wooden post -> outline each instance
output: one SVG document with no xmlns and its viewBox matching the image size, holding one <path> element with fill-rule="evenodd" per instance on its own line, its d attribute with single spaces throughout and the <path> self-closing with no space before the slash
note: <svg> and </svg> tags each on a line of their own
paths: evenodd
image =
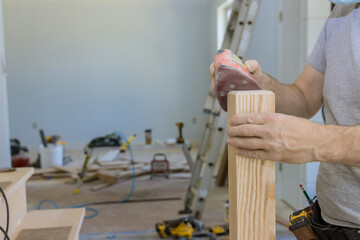
<svg viewBox="0 0 360 240">
<path fill-rule="evenodd" d="M 236 154 L 236 149 L 229 146 L 229 164 L 229 216 L 230 240 L 275 240 L 276 236 L 275 228 L 276 222 L 275 197 L 275 162 L 266 160 L 252 159 L 246 158 Z M 272 92 L 259 90 L 260 91 L 242 91 L 230 92 L 228 95 L 228 119 L 237 114 L 264 112 L 275 112 L 275 96 Z"/>
</svg>

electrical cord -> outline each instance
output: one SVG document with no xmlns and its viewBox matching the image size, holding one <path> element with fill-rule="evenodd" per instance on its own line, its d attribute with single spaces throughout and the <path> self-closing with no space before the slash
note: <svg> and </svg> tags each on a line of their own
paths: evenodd
<svg viewBox="0 0 360 240">
<path fill-rule="evenodd" d="M 4 236 L 4 240 L 10 240 L 9 236 L 8 235 L 5 230 L 1 227 L 0 228 L 1 232 L 3 233 L 5 237 Z"/>
<path fill-rule="evenodd" d="M 1 227 L 0 228 L 1 232 L 3 233 L 5 237 L 4 236 L 4 240 L 10 240 L 9 236 L 8 235 L 5 230 Z"/>
<path fill-rule="evenodd" d="M 9 216 L 10 214 L 8 201 L 6 196 L 2 188 L 0 186 L 0 191 L 2 195 L 5 202 L 6 208 L 6 213 L 7 211 L 6 218 L 6 222 L 7 220 L 6 226 L 6 230 L 4 230 L 1 226 L 0 229 L 3 233 L 5 235 L 4 240 L 6 240 L 6 239 L 10 240 L 10 239 L 8 235 L 10 216 Z"/>
<path fill-rule="evenodd" d="M 122 200 L 115 201 L 111 201 L 95 202 L 76 205 L 75 205 L 70 208 L 83 208 L 83 207 L 88 211 L 90 211 L 95 212 L 91 215 L 85 217 L 85 219 L 89 219 L 94 217 L 98 215 L 98 210 L 88 207 L 91 206 L 97 205 L 116 204 L 121 204 L 127 202 L 132 196 L 134 191 L 135 185 L 136 176 L 135 169 L 135 163 L 133 154 L 131 146 L 129 143 L 128 148 L 131 160 L 132 170 L 132 182 L 129 194 L 128 193 L 127 197 Z M 41 209 L 42 204 L 46 202 L 48 202 L 52 204 L 56 209 L 58 208 L 57 204 L 52 200 L 48 199 L 45 199 L 40 202 L 37 209 Z M 120 135 L 122 139 L 127 139 L 124 135 L 124 134 L 119 131 L 115 131 L 114 134 L 116 134 Z"/>
<path fill-rule="evenodd" d="M 47 199 L 40 201 L 40 203 L 38 205 L 37 209 L 40 210 L 42 205 L 47 202 L 52 204 L 56 210 L 57 209 L 59 208 L 57 204 L 56 205 L 55 201 L 48 199 Z"/>
</svg>

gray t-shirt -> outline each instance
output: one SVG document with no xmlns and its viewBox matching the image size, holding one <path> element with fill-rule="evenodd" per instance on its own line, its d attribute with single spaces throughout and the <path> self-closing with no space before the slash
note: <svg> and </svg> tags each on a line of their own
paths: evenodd
<svg viewBox="0 0 360 240">
<path fill-rule="evenodd" d="M 336 6 L 324 26 L 317 42 L 309 58 L 309 63 L 316 69 L 325 75 L 325 80 L 323 88 L 323 95 L 325 106 L 325 112 L 326 124 L 340 125 L 349 126 L 360 125 L 360 3 L 348 5 L 340 5 Z M 321 163 L 317 179 L 317 195 L 320 206 L 322 210 L 322 216 L 325 221 L 331 224 L 348 227 L 360 228 L 360 168 L 352 167 L 340 164 L 325 163 Z"/>
</svg>

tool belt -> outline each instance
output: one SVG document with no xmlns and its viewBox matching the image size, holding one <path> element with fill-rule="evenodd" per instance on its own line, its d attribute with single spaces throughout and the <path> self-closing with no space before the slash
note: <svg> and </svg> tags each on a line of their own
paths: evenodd
<svg viewBox="0 0 360 240">
<path fill-rule="evenodd" d="M 360 229 L 350 228 L 332 225 L 324 221 L 321 216 L 321 210 L 317 201 L 316 201 L 312 207 L 313 211 L 313 215 L 311 219 L 311 226 L 316 234 L 318 235 L 321 240 L 360 240 Z"/>
<path fill-rule="evenodd" d="M 295 230 L 289 229 L 295 236 L 299 240 L 360 240 L 360 229 L 350 228 L 332 225 L 324 221 L 321 216 L 321 210 L 317 201 L 311 206 L 305 209 L 303 209 L 309 213 L 310 219 L 309 224 L 305 225 L 302 227 Z"/>
</svg>

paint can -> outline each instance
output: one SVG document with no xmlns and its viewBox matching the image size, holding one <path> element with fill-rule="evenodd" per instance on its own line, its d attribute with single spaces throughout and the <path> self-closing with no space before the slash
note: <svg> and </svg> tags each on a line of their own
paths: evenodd
<svg viewBox="0 0 360 240">
<path fill-rule="evenodd" d="M 43 169 L 47 169 L 52 167 L 55 166 L 63 166 L 63 157 L 64 153 L 63 146 L 61 145 L 56 145 L 50 144 L 46 147 L 45 147 L 42 145 L 41 144 L 39 148 L 40 158 L 41 168 Z"/>
</svg>

